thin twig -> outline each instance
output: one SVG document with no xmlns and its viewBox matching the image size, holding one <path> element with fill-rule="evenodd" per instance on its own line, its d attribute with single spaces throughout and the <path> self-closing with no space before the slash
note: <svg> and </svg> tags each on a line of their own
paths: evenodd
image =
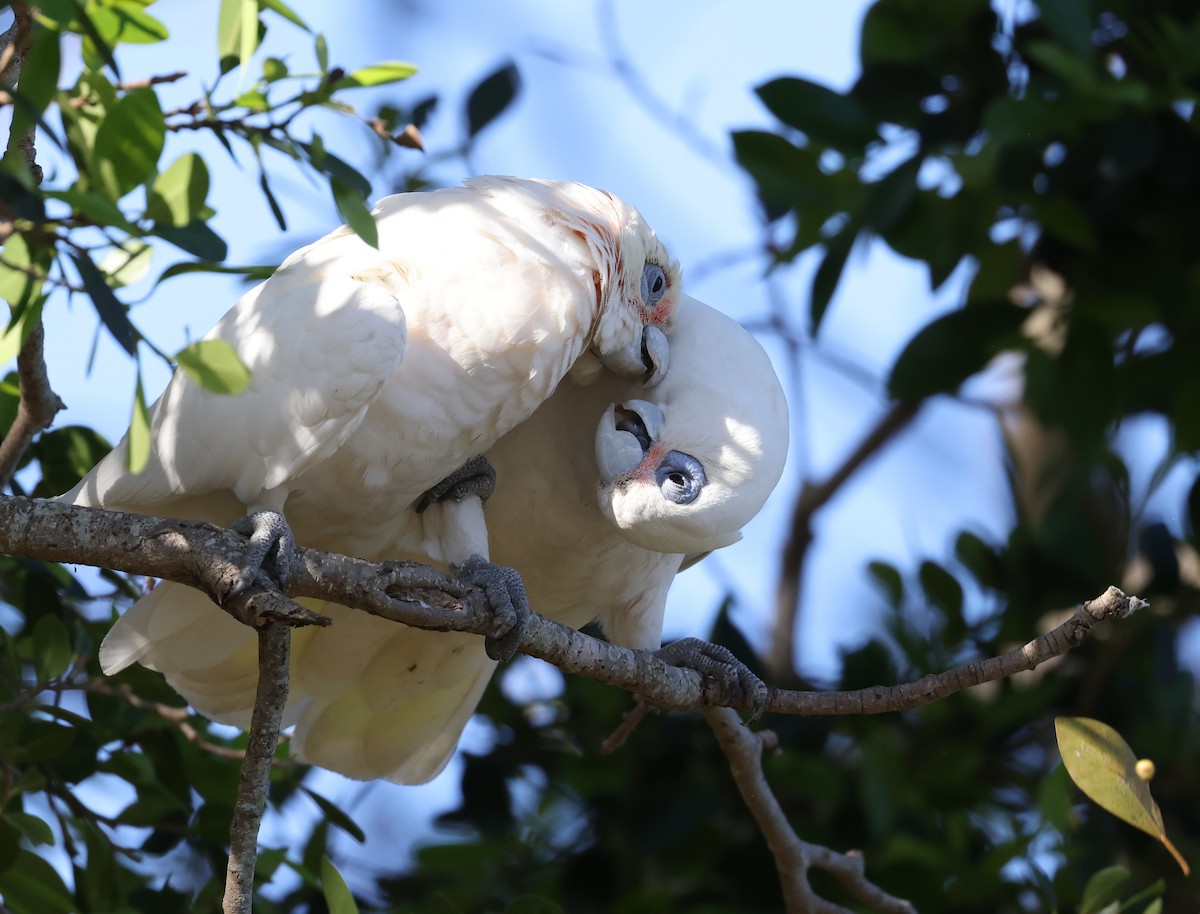
<svg viewBox="0 0 1200 914">
<path fill-rule="evenodd" d="M 20 386 L 20 397 L 16 418 L 0 445 L 0 491 L 8 486 L 24 453 L 36 435 L 48 427 L 56 414 L 64 405 L 50 387 L 43 352 L 44 335 L 40 319 L 30 332 L 18 355 L 17 363 Z M 30 47 L 33 24 L 33 9 L 26 4 L 13 3 L 14 24 L 0 37 L 0 81 L 11 88 L 17 85 Z M 35 126 L 31 126 L 9 137 L 6 155 L 19 154 L 36 182 L 41 183 L 42 172 L 36 161 Z"/>
<path fill-rule="evenodd" d="M 774 620 L 767 663 L 775 682 L 791 682 L 794 678 L 794 659 L 797 619 L 801 598 L 804 560 L 813 538 L 812 521 L 814 516 L 868 460 L 910 423 L 920 407 L 917 403 L 900 402 L 894 404 L 862 441 L 830 477 L 820 484 L 805 483 L 794 505 L 788 536 L 782 555 L 780 579 L 776 589 Z"/>
<path fill-rule="evenodd" d="M 83 683 L 72 686 L 68 684 L 67 688 L 74 688 L 119 699 L 134 708 L 148 711 L 173 724 L 185 739 L 211 755 L 226 759 L 240 761 L 245 757 L 245 751 L 212 743 L 190 723 L 196 715 L 186 706 L 175 706 L 147 700 L 140 697 L 127 686 L 115 686 L 103 679 L 90 679 Z M 286 737 L 281 735 L 280 742 L 286 741 Z"/>
<path fill-rule="evenodd" d="M 827 848 L 805 842 L 796 835 L 766 780 L 760 763 L 765 741 L 760 736 L 750 731 L 735 712 L 722 708 L 708 708 L 704 713 L 729 763 L 732 776 L 742 797 L 764 836 L 776 863 L 787 911 L 791 914 L 853 914 L 849 910 L 826 900 L 815 894 L 808 882 L 808 874 L 811 868 L 823 869 L 833 873 L 853 897 L 884 914 L 913 914 L 914 909 L 910 903 L 890 895 L 867 880 L 863 858 L 858 853 L 840 854 Z"/>
<path fill-rule="evenodd" d="M 246 753 L 242 763 L 230 832 L 230 847 L 223 907 L 224 914 L 252 914 L 254 873 L 257 855 L 257 840 L 265 805 L 270 772 L 280 732 L 283 711 L 287 701 L 291 630 L 288 626 L 269 622 L 258 630 L 259 676 Z"/>
<path fill-rule="evenodd" d="M 628 711 L 624 713 L 620 725 L 602 742 L 600 750 L 602 754 L 610 754 L 624 746 L 627 741 L 637 727 L 652 709 L 642 696 L 637 696 L 634 706 Z"/>
<path fill-rule="evenodd" d="M 56 413 L 65 406 L 50 386 L 44 356 L 44 329 L 39 319 L 18 354 L 17 367 L 21 394 L 15 420 L 0 444 L 0 489 L 7 488 L 25 452 L 36 436 L 50 426 Z"/>
<path fill-rule="evenodd" d="M 240 577 L 239 562 L 245 550 L 244 536 L 203 522 L 169 520 L 11 496 L 0 498 L 0 553 L 52 561 L 87 564 L 166 579 L 200 588 L 219 600 Z M 426 630 L 489 633 L 494 617 L 483 590 L 414 562 L 376 563 L 301 547 L 294 558 L 286 589 L 291 597 L 315 597 Z M 1111 586 L 1103 595 L 1084 604 L 1067 622 L 1018 649 L 905 684 L 844 692 L 770 691 L 765 711 L 807 715 L 875 714 L 913 709 L 967 688 L 1031 669 L 1081 643 L 1099 621 L 1122 618 L 1145 603 Z M 749 702 L 729 701 L 722 683 L 705 679 L 695 671 L 670 666 L 652 652 L 624 649 L 534 613 L 525 627 L 518 650 L 571 672 L 643 695 L 656 706 L 677 711 L 727 704 L 749 711 Z M 319 624 L 328 620 L 289 601 L 263 576 L 226 609 L 256 628 L 266 619 L 292 625 Z"/>
</svg>

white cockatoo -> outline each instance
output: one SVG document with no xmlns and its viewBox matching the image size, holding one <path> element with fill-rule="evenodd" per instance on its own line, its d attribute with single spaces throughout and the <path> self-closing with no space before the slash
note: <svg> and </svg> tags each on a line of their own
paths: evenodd
<svg viewBox="0 0 1200 914">
<path fill-rule="evenodd" d="M 531 414 L 568 375 L 589 381 L 607 368 L 653 386 L 667 371 L 668 336 L 680 290 L 679 268 L 637 211 L 609 193 L 580 185 L 488 176 L 468 181 L 465 187 L 387 197 L 376 207 L 377 250 L 344 227 L 292 254 L 272 277 L 242 297 L 208 335 L 230 343 L 251 372 L 248 389 L 237 397 L 210 393 L 178 371 L 151 411 L 152 451 L 144 470 L 129 472 L 125 439 L 63 499 L 76 504 L 230 524 L 248 515 L 270 536 L 254 536 L 247 564 L 258 566 L 272 547 L 286 561 L 290 533 L 303 545 L 377 560 L 413 552 L 454 566 L 467 580 L 498 585 L 508 605 L 496 607 L 502 628 L 511 627 L 524 599 L 514 575 L 487 562 L 487 533 L 477 499 L 437 502 L 427 511 L 412 510 L 424 494 Z M 105 665 L 114 669 L 138 659 L 151 645 L 126 624 L 101 649 Z M 168 602 L 187 589 L 167 584 L 152 596 L 152 603 Z"/>
<path fill-rule="evenodd" d="M 613 642 L 639 650 L 659 648 L 667 590 L 685 558 L 729 545 L 763 504 L 781 475 L 789 441 L 786 403 L 778 379 L 759 343 L 733 320 L 684 295 L 671 334 L 672 371 L 650 392 L 637 382 L 606 373 L 589 386 L 565 384 L 527 420 L 498 441 L 486 454 L 496 471 L 496 488 L 486 507 L 492 557 L 519 570 L 535 610 L 576 627 L 598 618 Z M 302 601 L 334 619 L 328 628 L 298 630 L 294 637 L 291 694 L 285 722 L 294 724 L 293 755 L 355 778 L 383 777 L 403 783 L 422 783 L 446 765 L 495 668 L 477 635 L 420 631 L 333 604 Z M 156 669 L 202 713 L 244 727 L 249 721 L 257 676 L 254 633 L 213 607 L 201 593 L 189 590 L 164 621 L 151 592 L 121 619 L 149 646 L 141 661 Z M 412 553 L 396 557 L 437 562 L 432 556 Z M 189 623 L 178 622 L 185 608 Z"/>
</svg>

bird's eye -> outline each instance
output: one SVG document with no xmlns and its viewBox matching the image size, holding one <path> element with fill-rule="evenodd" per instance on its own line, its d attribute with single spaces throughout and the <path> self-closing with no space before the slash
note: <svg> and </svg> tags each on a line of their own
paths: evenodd
<svg viewBox="0 0 1200 914">
<path fill-rule="evenodd" d="M 669 501 L 678 505 L 689 505 L 698 498 L 707 481 L 702 465 L 695 457 L 676 451 L 670 451 L 656 470 L 656 480 L 664 497 Z"/>
<path fill-rule="evenodd" d="M 667 289 L 667 281 L 665 272 L 659 264 L 647 261 L 644 268 L 641 283 L 642 299 L 646 306 L 651 307 L 655 305 L 661 300 Z"/>
</svg>

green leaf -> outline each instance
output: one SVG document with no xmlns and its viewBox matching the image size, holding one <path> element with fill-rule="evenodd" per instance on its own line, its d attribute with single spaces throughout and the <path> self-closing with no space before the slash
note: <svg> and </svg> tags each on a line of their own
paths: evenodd
<svg viewBox="0 0 1200 914">
<path fill-rule="evenodd" d="M 46 821 L 36 816 L 9 808 L 4 811 L 4 820 L 15 828 L 27 839 L 36 846 L 54 846 L 55 842 L 53 831 Z"/>
<path fill-rule="evenodd" d="M 358 914 L 358 907 L 344 879 L 328 856 L 323 856 L 321 864 L 321 879 L 324 898 L 331 914 Z"/>
<path fill-rule="evenodd" d="M 327 72 L 329 66 L 328 47 L 325 37 L 321 34 L 316 34 L 314 42 L 314 51 L 319 67 L 322 72 Z"/>
<path fill-rule="evenodd" d="M 209 261 L 180 262 L 167 268 L 156 280 L 156 286 L 174 277 L 194 273 L 208 273 L 244 276 L 254 280 L 261 281 L 270 277 L 275 270 L 275 266 L 265 265 L 235 266 L 227 266 Z"/>
<path fill-rule="evenodd" d="M 1190 871 L 1188 864 L 1166 836 L 1161 813 L 1151 794 L 1149 784 L 1136 774 L 1137 758 L 1123 738 L 1111 727 L 1097 720 L 1080 717 L 1059 717 L 1054 720 L 1059 750 L 1068 773 L 1077 786 L 1099 806 L 1126 822 L 1158 839 L 1172 855 L 1186 876 Z"/>
<path fill-rule="evenodd" d="M 306 31 L 311 31 L 309 27 L 302 18 L 289 7 L 280 0 L 261 0 L 261 5 L 263 9 L 268 9 L 280 15 L 297 26 Z"/>
<path fill-rule="evenodd" d="M 330 184 L 336 206 L 348 226 L 364 241 L 373 247 L 378 248 L 378 228 L 361 194 L 354 188 L 349 187 L 336 179 L 331 179 Z"/>
<path fill-rule="evenodd" d="M 889 396 L 911 402 L 941 393 L 954 391 L 966 379 L 984 367 L 989 360 L 1002 351 L 1021 345 L 1020 327 L 1028 315 L 1026 310 L 1005 302 L 979 302 L 951 312 L 936 319 L 919 331 L 908 343 L 897 359 L 888 382 Z"/>
<path fill-rule="evenodd" d="M 152 233 L 202 260 L 213 261 L 222 261 L 227 255 L 227 244 L 205 221 L 196 221 L 181 227 L 155 224 Z"/>
<path fill-rule="evenodd" d="M 245 70 L 257 46 L 259 38 L 258 0 L 241 0 L 239 19 L 238 57 L 240 66 Z"/>
<path fill-rule="evenodd" d="M 46 860 L 26 850 L 20 850 L 14 865 L 0 873 L 0 894 L 3 898 L 5 906 L 14 914 L 73 914 L 77 909 L 73 899 L 55 870 Z"/>
<path fill-rule="evenodd" d="M 146 44 L 160 42 L 169 37 L 169 32 L 159 20 L 145 12 L 139 3 L 114 1 L 104 6 L 92 6 L 90 14 L 97 31 L 103 40 L 111 47 L 119 43 L 136 44 Z"/>
<path fill-rule="evenodd" d="M 229 343 L 219 339 L 205 339 L 192 344 L 179 351 L 175 357 L 180 368 L 199 385 L 208 391 L 224 394 L 238 394 L 245 390 L 250 378 L 250 372 Z"/>
<path fill-rule="evenodd" d="M 407 79 L 417 72 L 416 65 L 398 61 L 389 61 L 354 70 L 336 82 L 334 86 L 335 90 L 350 88 L 375 86 L 398 82 Z"/>
<path fill-rule="evenodd" d="M 490 74 L 478 83 L 471 91 L 466 102 L 466 114 L 468 135 L 473 138 L 508 108 L 515 98 L 520 86 L 520 74 L 515 64 L 508 63 Z"/>
<path fill-rule="evenodd" d="M 1124 889 L 1131 877 L 1129 870 L 1119 866 L 1111 866 L 1098 871 L 1088 880 L 1080 903 L 1079 914 L 1098 914 L 1106 908 L 1119 903 Z"/>
<path fill-rule="evenodd" d="M 305 153 L 311 165 L 326 176 L 358 192 L 361 197 L 368 197 L 371 192 L 371 182 L 356 169 L 340 158 L 326 150 L 320 136 L 314 135 L 313 140 L 309 142 L 299 142 L 295 145 Z M 274 147 L 275 143 L 269 143 Z"/>
<path fill-rule="evenodd" d="M 926 560 L 921 563 L 918 575 L 919 581 L 927 599 L 951 619 L 961 621 L 963 601 L 963 590 L 961 585 L 951 573 L 936 563 Z"/>
<path fill-rule="evenodd" d="M 1095 58 L 1096 49 L 1092 42 L 1093 24 L 1092 0 L 1039 0 L 1037 9 L 1042 22 L 1050 33 L 1079 57 L 1089 61 Z"/>
<path fill-rule="evenodd" d="M 41 682 L 47 682 L 57 678 L 66 672 L 74 658 L 70 637 L 61 620 L 56 616 L 47 614 L 41 617 L 35 625 L 32 634 L 35 664 Z"/>
<path fill-rule="evenodd" d="M 895 607 L 899 607 L 904 601 L 904 585 L 902 575 L 893 565 L 879 561 L 873 561 L 868 564 L 867 569 L 869 574 L 884 592 L 890 604 Z"/>
<path fill-rule="evenodd" d="M 135 241 L 126 241 L 123 246 L 115 248 L 97 266 L 107 279 L 110 286 L 117 288 L 133 284 L 145 276 L 150 268 L 153 252 L 151 246 L 143 242 Z"/>
<path fill-rule="evenodd" d="M 527 894 L 515 897 L 504 910 L 504 914 L 563 914 L 565 909 L 553 900 L 541 895 Z"/>
<path fill-rule="evenodd" d="M 151 446 L 150 420 L 141 379 L 139 374 L 136 386 L 132 418 L 126 441 L 126 467 L 133 473 L 140 473 L 147 463 L 150 454 Z"/>
<path fill-rule="evenodd" d="M 70 0 L 75 9 L 75 18 L 87 39 L 84 43 L 84 51 L 85 61 L 91 63 L 93 58 L 98 55 L 111 70 L 118 80 L 122 79 L 120 71 L 109 44 L 98 31 L 88 11 L 80 4 L 79 0 Z"/>
<path fill-rule="evenodd" d="M 166 125 L 157 95 L 152 89 L 134 89 L 119 99 L 99 124 L 92 151 L 94 175 L 114 202 L 153 176 L 165 141 Z"/>
<path fill-rule="evenodd" d="M 117 299 L 102 273 L 92 261 L 86 252 L 76 252 L 71 255 L 76 266 L 85 289 L 89 295 L 103 324 L 127 353 L 131 355 L 136 355 L 137 333 L 129 319 L 124 305 Z"/>
<path fill-rule="evenodd" d="M 15 359 L 21 348 L 25 343 L 40 320 L 46 296 L 41 296 L 25 306 L 19 309 L 0 338 L 0 363 L 5 363 Z"/>
<path fill-rule="evenodd" d="M 272 82 L 287 77 L 289 72 L 287 65 L 283 60 L 275 57 L 267 57 L 262 64 L 262 77 L 265 82 Z"/>
<path fill-rule="evenodd" d="M 33 252 L 25 235 L 18 233 L 13 233 L 0 249 L 0 299 L 7 303 L 14 309 L 25 306 L 40 294 L 45 277 L 41 267 L 37 263 Z"/>
<path fill-rule="evenodd" d="M 52 29 L 37 29 L 34 33 L 34 42 L 27 55 L 16 94 L 21 104 L 14 106 L 13 120 L 8 134 L 15 136 L 27 131 L 32 124 L 41 120 L 40 115 L 44 112 L 56 95 L 61 68 L 60 33 Z"/>
<path fill-rule="evenodd" d="M 234 101 L 235 105 L 246 108 L 252 111 L 259 112 L 267 111 L 270 107 L 270 103 L 266 95 L 261 91 L 257 89 L 252 89 L 238 95 Z"/>
<path fill-rule="evenodd" d="M 210 181 L 207 167 L 203 159 L 195 153 L 188 153 L 179 157 L 163 172 L 156 177 L 151 188 L 145 214 L 159 224 L 181 227 L 206 218 L 205 203 L 208 194 Z"/>
<path fill-rule="evenodd" d="M 328 821 L 344 831 L 361 844 L 365 843 L 366 835 L 358 824 L 343 810 L 329 800 L 306 787 L 301 786 L 301 790 L 311 798 L 320 808 Z"/>
<path fill-rule="evenodd" d="M 804 133 L 811 142 L 846 150 L 858 150 L 877 137 L 875 126 L 868 112 L 855 97 L 843 94 L 808 80 L 794 77 L 782 77 L 758 86 L 755 91 L 769 110 L 784 123 Z"/>
<path fill-rule="evenodd" d="M 825 253 L 813 277 L 810 294 L 810 319 L 813 336 L 817 334 L 821 323 L 838 285 L 856 236 L 854 232 L 846 230 L 827 242 Z"/>
<path fill-rule="evenodd" d="M 110 200 L 88 191 L 73 188 L 61 191 L 46 190 L 46 198 L 57 199 L 71 206 L 73 212 L 98 225 L 115 227 L 131 235 L 139 235 L 140 231 L 133 223 L 129 221 L 119 207 Z"/>
<path fill-rule="evenodd" d="M 755 180 L 760 196 L 766 205 L 802 211 L 830 205 L 833 199 L 832 183 L 828 175 L 821 171 L 816 151 L 808 148 L 799 148 L 783 137 L 773 133 L 758 131 L 737 131 L 732 134 L 736 158 L 739 163 Z"/>
</svg>

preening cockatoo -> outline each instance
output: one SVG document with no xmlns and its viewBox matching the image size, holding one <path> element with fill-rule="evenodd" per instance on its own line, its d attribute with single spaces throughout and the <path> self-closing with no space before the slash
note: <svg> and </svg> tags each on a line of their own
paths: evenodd
<svg viewBox="0 0 1200 914">
<path fill-rule="evenodd" d="M 465 187 L 387 197 L 377 205 L 378 250 L 344 227 L 291 255 L 271 278 L 243 296 L 208 335 L 231 343 L 251 372 L 249 388 L 238 397 L 208 393 L 179 371 L 151 411 L 152 451 L 147 466 L 137 474 L 127 471 L 125 440 L 64 498 L 76 504 L 230 524 L 241 515 L 256 515 L 273 535 L 285 533 L 284 515 L 299 544 L 377 560 L 412 552 L 468 569 L 470 579 L 494 584 L 482 511 L 472 502 L 447 502 L 421 514 L 411 510 L 427 491 L 522 421 L 550 396 L 569 372 L 589 380 L 606 368 L 652 386 L 667 371 L 667 338 L 680 292 L 679 268 L 636 210 L 610 194 L 587 186 L 489 176 L 468 181 Z M 150 644 L 114 635 L 101 651 L 105 666 L 116 669 L 138 659 Z M 155 601 L 167 601 L 186 588 L 166 585 Z M 511 589 L 513 576 L 500 574 L 498 584 Z M 267 545 L 250 552 L 258 562 Z"/>
<path fill-rule="evenodd" d="M 671 337 L 672 369 L 652 391 L 606 372 L 589 387 L 564 384 L 534 415 L 498 441 L 486 455 L 497 471 L 496 489 L 486 507 L 493 556 L 521 572 L 534 609 L 577 627 L 597 617 L 614 643 L 648 650 L 659 646 L 667 591 L 684 558 L 733 543 L 780 478 L 788 444 L 787 410 L 779 382 L 762 348 L 743 328 L 715 310 L 684 296 Z M 445 766 L 495 667 L 477 635 L 419 631 L 337 605 L 309 604 L 334 618 L 329 628 L 299 630 L 294 637 L 292 688 L 286 721 L 295 724 L 292 754 L 350 776 L 420 784 Z M 202 593 L 187 590 L 166 621 L 152 591 L 119 621 L 151 645 L 141 661 L 159 670 L 201 713 L 241 726 L 248 724 L 257 674 L 254 634 L 212 606 Z M 427 554 L 395 556 L 429 561 Z"/>
</svg>

